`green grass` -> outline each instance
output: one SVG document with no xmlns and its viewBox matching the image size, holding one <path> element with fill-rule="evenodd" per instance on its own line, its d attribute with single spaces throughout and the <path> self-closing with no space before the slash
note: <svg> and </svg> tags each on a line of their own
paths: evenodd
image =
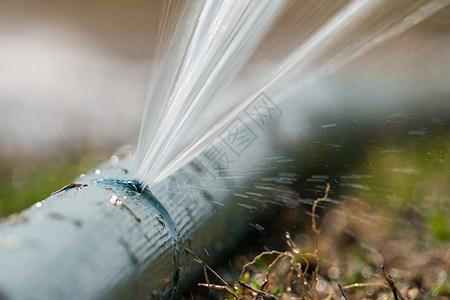
<svg viewBox="0 0 450 300">
<path fill-rule="evenodd" d="M 107 156 L 103 153 L 83 153 L 60 158 L 52 162 L 42 163 L 23 163 L 0 174 L 0 218 L 22 210 L 41 200 L 45 199 L 53 192 L 59 189 L 66 184 L 73 182 L 76 177 L 83 173 L 87 173 Z"/>
</svg>

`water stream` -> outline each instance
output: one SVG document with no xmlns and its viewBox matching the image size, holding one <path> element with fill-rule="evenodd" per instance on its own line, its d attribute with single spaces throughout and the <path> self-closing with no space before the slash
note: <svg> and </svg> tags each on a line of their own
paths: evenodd
<svg viewBox="0 0 450 300">
<path fill-rule="evenodd" d="M 160 31 L 162 36 L 157 44 L 160 57 L 154 69 L 142 125 L 137 153 L 137 180 L 145 186 L 150 186 L 172 174 L 201 153 L 227 129 L 239 115 L 260 99 L 262 92 L 275 104 L 284 101 L 304 87 L 344 67 L 362 55 L 394 38 L 447 6 L 449 1 L 428 1 L 396 2 L 381 0 L 343 1 L 329 8 L 323 2 L 300 4 L 296 1 L 287 4 L 282 1 L 200 1 L 182 8 L 167 6 L 162 19 Z M 296 29 L 294 33 L 282 26 L 282 20 L 287 17 L 295 20 L 295 14 L 304 17 L 298 23 L 308 19 L 304 18 L 305 11 L 315 9 L 330 10 L 329 18 L 318 23 L 314 31 L 304 35 L 305 27 Z M 276 45 L 270 42 L 276 36 Z M 314 20 L 308 20 L 309 24 L 314 24 Z"/>
</svg>

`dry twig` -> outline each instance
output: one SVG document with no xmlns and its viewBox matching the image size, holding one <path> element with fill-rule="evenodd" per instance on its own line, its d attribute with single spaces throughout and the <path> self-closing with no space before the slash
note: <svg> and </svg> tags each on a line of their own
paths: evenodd
<svg viewBox="0 0 450 300">
<path fill-rule="evenodd" d="M 219 275 L 210 267 L 197 256 L 193 251 L 189 249 L 185 249 L 186 251 L 192 255 L 193 255 L 195 261 L 203 266 L 203 270 L 205 275 L 205 280 L 208 282 L 205 284 L 199 283 L 198 286 L 200 286 L 217 289 L 220 290 L 224 290 L 230 294 L 236 299 L 238 300 L 240 299 L 237 295 L 225 280 Z M 207 274 L 207 270 L 211 272 L 217 278 L 222 282 L 223 286 L 219 285 L 211 284 L 209 283 L 209 279 Z"/>
<path fill-rule="evenodd" d="M 239 280 L 238 282 L 241 287 L 248 289 L 257 294 L 257 298 L 261 296 L 262 300 L 277 300 L 277 298 L 273 295 L 265 292 L 259 289 L 257 289 Z"/>
<path fill-rule="evenodd" d="M 347 300 L 347 297 L 341 285 L 339 284 L 338 283 L 339 290 L 340 288 L 341 293 L 345 300 Z"/>
<path fill-rule="evenodd" d="M 88 184 L 84 184 L 76 183 L 73 182 L 56 191 L 52 193 L 51 192 L 51 197 L 52 196 L 63 191 L 68 190 L 74 188 L 79 188 L 88 186 Z"/>
<path fill-rule="evenodd" d="M 328 194 L 330 189 L 330 185 L 328 182 L 327 185 L 326 190 L 324 196 L 315 200 L 312 209 L 312 228 L 315 233 L 318 234 L 321 232 L 321 229 L 317 229 L 316 224 L 316 208 L 319 202 L 326 200 L 328 198 Z"/>
<path fill-rule="evenodd" d="M 384 265 L 379 266 L 381 267 L 384 277 L 387 283 L 393 294 L 395 300 L 398 300 L 399 298 L 403 300 L 408 300 L 407 298 L 403 296 L 399 290 L 397 288 L 394 281 L 393 282 L 392 276 L 388 273 L 387 272 L 384 266 Z"/>
</svg>

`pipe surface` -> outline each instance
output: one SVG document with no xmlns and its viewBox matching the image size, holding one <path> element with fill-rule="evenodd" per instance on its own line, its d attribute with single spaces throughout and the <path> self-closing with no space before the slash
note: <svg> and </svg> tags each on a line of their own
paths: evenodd
<svg viewBox="0 0 450 300">
<path fill-rule="evenodd" d="M 0 225 L 0 299 L 83 299 L 164 298 L 171 297 L 192 263 L 192 258 L 182 249 L 187 248 L 198 251 L 214 246 L 214 242 L 222 241 L 224 248 L 233 243 L 232 235 L 226 233 L 232 222 L 234 230 L 241 225 L 235 221 L 239 214 L 239 210 L 234 209 L 234 205 L 224 206 L 219 204 L 230 200 L 230 194 L 225 188 L 227 183 L 218 177 L 209 183 L 203 177 L 201 185 L 222 186 L 212 193 L 203 191 L 191 184 L 190 191 L 185 192 L 173 181 L 182 178 L 193 181 L 200 169 L 192 162 L 163 183 L 141 192 L 132 179 L 133 156 L 125 156 L 105 163 L 91 173 L 77 179 L 76 185 L 69 186 L 21 213 L 5 219 Z"/>
</svg>

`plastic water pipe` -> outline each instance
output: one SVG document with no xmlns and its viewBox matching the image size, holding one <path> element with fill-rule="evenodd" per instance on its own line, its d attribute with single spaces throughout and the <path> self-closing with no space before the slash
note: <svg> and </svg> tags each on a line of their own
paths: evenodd
<svg viewBox="0 0 450 300">
<path fill-rule="evenodd" d="M 198 189 L 193 181 L 196 174 L 202 173 L 201 168 L 193 162 L 157 186 L 141 191 L 132 179 L 133 156 L 127 155 L 122 157 L 116 156 L 91 173 L 77 179 L 75 183 L 55 193 L 47 199 L 20 213 L 4 220 L 0 225 L 0 299 L 111 299 L 164 298 L 171 297 L 192 263 L 192 259 L 184 250 L 202 251 L 220 241 L 224 248 L 233 244 L 232 235 L 227 234 L 227 228 L 243 226 L 248 224 L 236 222 L 240 212 L 230 200 L 230 195 L 223 178 L 218 177 L 208 183 L 204 176 L 201 184 L 223 187 L 212 193 Z M 184 191 L 182 185 L 187 184 L 190 188 Z M 229 205 L 219 205 L 228 202 Z"/>
</svg>

